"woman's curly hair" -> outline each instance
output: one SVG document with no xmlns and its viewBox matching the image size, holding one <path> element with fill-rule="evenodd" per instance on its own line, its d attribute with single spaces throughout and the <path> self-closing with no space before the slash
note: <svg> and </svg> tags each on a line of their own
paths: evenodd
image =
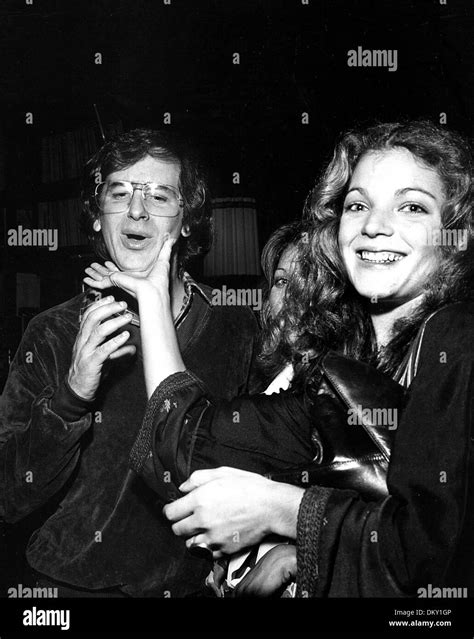
<svg viewBox="0 0 474 639">
<path fill-rule="evenodd" d="M 277 228 L 272 234 L 263 248 L 261 259 L 262 269 L 266 279 L 266 285 L 264 289 L 264 301 L 260 315 L 262 329 L 260 349 L 258 363 L 264 372 L 265 378 L 273 378 L 291 359 L 291 351 L 288 344 L 281 341 L 282 319 L 282 310 L 276 313 L 270 303 L 270 292 L 275 282 L 275 274 L 280 260 L 286 249 L 294 249 L 300 241 L 304 241 L 310 236 L 311 222 L 295 221 Z"/>
<path fill-rule="evenodd" d="M 461 135 L 424 120 L 381 124 L 343 134 L 330 161 L 307 198 L 303 215 L 310 228 L 307 241 L 298 241 L 296 248 L 295 269 L 287 287 L 285 304 L 279 316 L 278 335 L 274 336 L 274 356 L 276 361 L 282 355 L 295 366 L 295 382 L 307 375 L 309 360 L 321 357 L 329 348 L 373 364 L 392 375 L 401 362 L 424 319 L 437 308 L 451 302 L 472 297 L 473 226 L 472 211 L 472 157 L 469 145 Z M 348 280 L 338 244 L 339 226 L 343 203 L 355 167 L 365 153 L 405 148 L 425 165 L 435 170 L 441 179 L 447 197 L 442 212 L 442 228 L 462 230 L 466 239 L 463 245 L 439 246 L 439 267 L 426 283 L 423 302 L 410 317 L 398 321 L 395 325 L 393 339 L 378 353 L 367 306 Z"/>
</svg>

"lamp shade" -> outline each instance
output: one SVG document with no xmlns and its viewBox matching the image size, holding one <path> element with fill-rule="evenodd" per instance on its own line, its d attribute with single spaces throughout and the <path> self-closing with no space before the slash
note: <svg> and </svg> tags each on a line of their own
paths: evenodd
<svg viewBox="0 0 474 639">
<path fill-rule="evenodd" d="M 239 198 L 230 197 L 212 199 L 214 227 L 214 240 L 212 248 L 205 258 L 204 263 L 204 275 L 212 277 L 226 275 L 261 275 L 258 235 L 256 203 L 254 198 L 248 197 Z"/>
</svg>

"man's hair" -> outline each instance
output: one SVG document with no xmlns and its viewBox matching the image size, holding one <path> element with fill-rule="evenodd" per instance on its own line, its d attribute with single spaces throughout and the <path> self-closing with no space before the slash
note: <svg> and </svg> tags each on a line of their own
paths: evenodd
<svg viewBox="0 0 474 639">
<path fill-rule="evenodd" d="M 180 169 L 178 188 L 183 201 L 183 226 L 189 227 L 189 237 L 180 236 L 177 244 L 179 269 L 183 267 L 193 258 L 207 253 L 212 243 L 212 213 L 210 197 L 203 169 L 195 151 L 182 137 L 168 130 L 135 129 L 116 136 L 101 147 L 85 165 L 82 182 L 83 226 L 98 256 L 104 259 L 110 259 L 102 234 L 93 230 L 93 222 L 101 216 L 95 200 L 94 193 L 97 183 L 105 180 L 112 173 L 129 167 L 148 156 L 164 161 L 178 164 Z"/>
</svg>

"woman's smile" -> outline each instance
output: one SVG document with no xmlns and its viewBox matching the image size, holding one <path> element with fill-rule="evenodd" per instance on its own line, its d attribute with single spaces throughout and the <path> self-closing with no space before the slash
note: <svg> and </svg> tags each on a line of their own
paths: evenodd
<svg viewBox="0 0 474 639">
<path fill-rule="evenodd" d="M 345 200 L 339 228 L 339 245 L 349 279 L 359 294 L 367 298 L 401 304 L 419 296 L 439 263 L 440 256 L 438 247 L 430 240 L 441 227 L 441 213 L 445 200 L 443 185 L 436 172 L 424 165 L 405 149 L 392 149 L 384 151 L 368 153 L 360 159 L 354 171 Z"/>
</svg>

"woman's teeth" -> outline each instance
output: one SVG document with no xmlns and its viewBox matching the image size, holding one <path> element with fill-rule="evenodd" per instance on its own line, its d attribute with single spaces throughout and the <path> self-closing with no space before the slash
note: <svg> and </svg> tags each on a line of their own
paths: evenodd
<svg viewBox="0 0 474 639">
<path fill-rule="evenodd" d="M 359 252 L 360 257 L 363 261 L 367 261 L 375 263 L 389 263 L 393 262 L 400 261 L 404 256 L 397 253 L 386 251 L 377 252 L 365 251 Z"/>
</svg>

